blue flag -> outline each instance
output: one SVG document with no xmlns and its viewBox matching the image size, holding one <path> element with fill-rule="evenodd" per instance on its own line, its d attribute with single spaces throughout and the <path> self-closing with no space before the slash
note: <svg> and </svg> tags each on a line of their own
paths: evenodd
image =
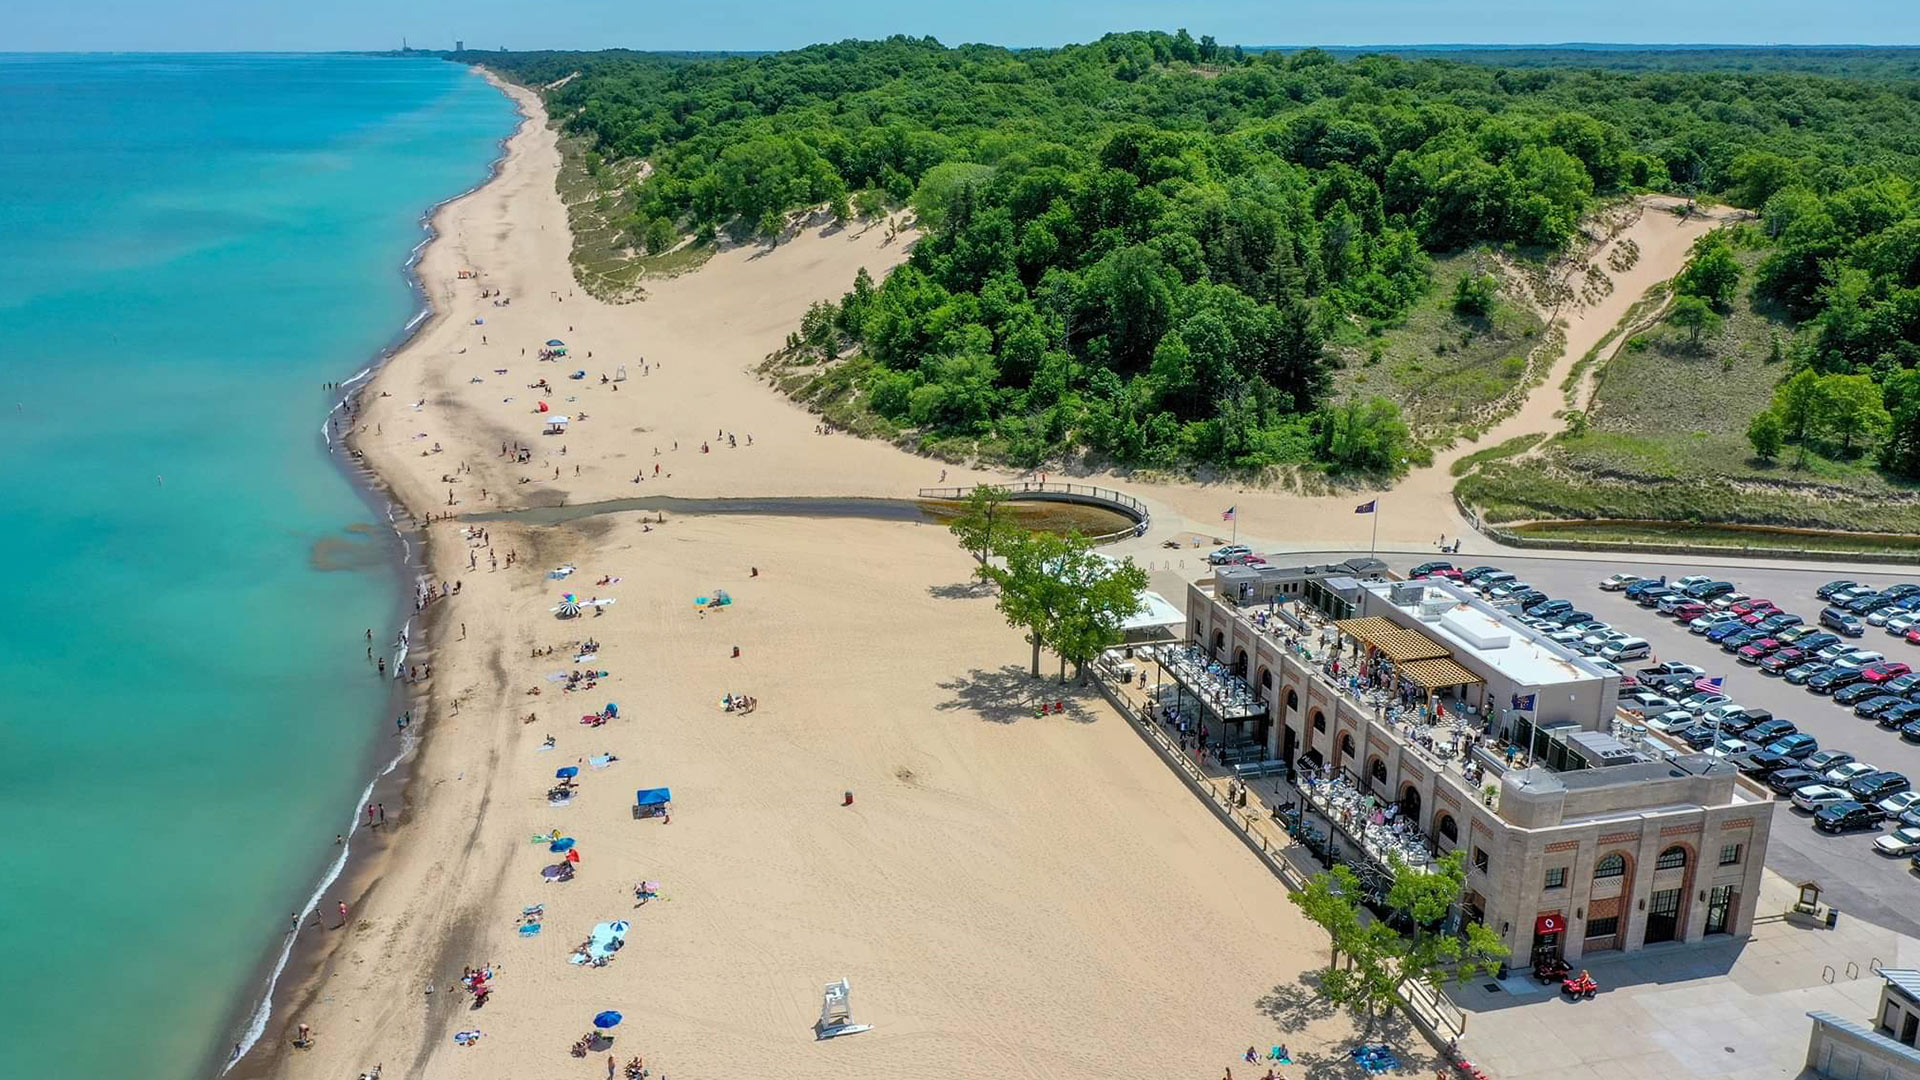
<svg viewBox="0 0 1920 1080">
<path fill-rule="evenodd" d="M 1375 512 L 1377 505 L 1377 499 L 1366 502 L 1356 507 L 1355 514 L 1370 514 Z"/>
</svg>

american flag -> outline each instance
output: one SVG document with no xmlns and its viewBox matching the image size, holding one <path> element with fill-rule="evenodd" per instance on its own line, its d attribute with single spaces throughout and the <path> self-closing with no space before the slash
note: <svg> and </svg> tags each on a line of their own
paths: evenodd
<svg viewBox="0 0 1920 1080">
<path fill-rule="evenodd" d="M 1711 693 L 1717 693 L 1722 690 L 1724 681 L 1722 677 L 1715 677 L 1709 678 L 1705 676 L 1695 679 L 1692 685 L 1695 690 Z"/>
<path fill-rule="evenodd" d="M 1222 521 L 1234 520 L 1236 516 L 1237 506 L 1227 508 L 1221 516 Z"/>
</svg>

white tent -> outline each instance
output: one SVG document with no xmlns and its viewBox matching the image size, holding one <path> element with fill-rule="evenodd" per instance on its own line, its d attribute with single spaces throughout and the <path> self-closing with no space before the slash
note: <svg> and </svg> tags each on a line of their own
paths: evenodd
<svg viewBox="0 0 1920 1080">
<path fill-rule="evenodd" d="M 1184 614 L 1163 596 L 1154 591 L 1143 591 L 1140 595 L 1142 608 L 1121 623 L 1121 631 L 1130 634 L 1137 631 L 1162 627 L 1181 627 L 1185 623 Z"/>
</svg>

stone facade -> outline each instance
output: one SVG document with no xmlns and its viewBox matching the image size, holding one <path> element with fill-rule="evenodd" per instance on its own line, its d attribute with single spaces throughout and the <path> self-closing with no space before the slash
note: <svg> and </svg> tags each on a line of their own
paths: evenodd
<svg viewBox="0 0 1920 1080">
<path fill-rule="evenodd" d="M 1508 942 L 1510 964 L 1527 965 L 1541 946 L 1575 963 L 1584 955 L 1609 950 L 1633 951 L 1665 941 L 1692 943 L 1720 934 L 1747 935 L 1758 898 L 1771 818 L 1770 805 L 1740 792 L 1730 768 L 1705 772 L 1706 758 L 1693 758 L 1554 773 L 1540 767 L 1508 771 L 1502 758 L 1479 749 L 1473 760 L 1485 773 L 1478 785 L 1467 782 L 1458 762 L 1435 757 L 1336 684 L 1318 664 L 1289 651 L 1284 641 L 1261 630 L 1238 608 L 1195 586 L 1189 591 L 1187 621 L 1191 636 L 1221 662 L 1236 665 L 1244 653 L 1247 680 L 1270 710 L 1269 756 L 1293 763 L 1307 758 L 1344 771 L 1366 790 L 1400 804 L 1441 851 L 1465 850 L 1469 907 Z"/>
</svg>

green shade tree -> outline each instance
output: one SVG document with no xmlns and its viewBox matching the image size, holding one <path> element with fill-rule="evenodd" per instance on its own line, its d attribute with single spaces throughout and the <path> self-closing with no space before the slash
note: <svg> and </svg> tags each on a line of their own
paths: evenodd
<svg viewBox="0 0 1920 1080">
<path fill-rule="evenodd" d="M 1010 624 L 1025 631 L 1032 650 L 1030 672 L 1034 678 L 1040 677 L 1040 653 L 1053 635 L 1056 622 L 1070 605 L 1070 586 L 1053 570 L 1071 551 L 1067 538 L 1047 532 L 1005 537 L 1001 550 L 1002 563 L 983 563 L 976 568 L 977 575 L 997 588 L 997 607 Z"/>
<path fill-rule="evenodd" d="M 1674 281 L 1675 291 L 1682 296 L 1696 297 L 1717 308 L 1726 308 L 1734 298 L 1741 276 L 1741 269 L 1724 234 L 1712 231 L 1695 242 L 1691 259 Z"/>
<path fill-rule="evenodd" d="M 1778 412 L 1768 408 L 1757 414 L 1749 424 L 1747 436 L 1756 456 L 1763 462 L 1772 462 L 1777 458 L 1784 444 L 1785 427 Z"/>
<path fill-rule="evenodd" d="M 1006 504 L 1012 494 L 1006 487 L 988 484 L 980 484 L 971 489 L 966 496 L 961 514 L 949 524 L 949 530 L 974 557 L 980 569 L 987 567 L 991 556 L 1000 552 L 1008 539 L 1016 536 L 1019 527 Z"/>
<path fill-rule="evenodd" d="M 1688 332 L 1690 344 L 1697 347 L 1704 335 L 1717 334 L 1722 325 L 1722 320 L 1705 299 L 1691 295 L 1682 295 L 1674 298 L 1667 315 L 1667 322 Z"/>
<path fill-rule="evenodd" d="M 1887 431 L 1892 419 L 1884 406 L 1882 392 L 1869 375 L 1833 375 L 1820 377 L 1814 404 L 1816 420 L 1825 433 L 1840 440 L 1842 455 L 1851 455 L 1856 440 L 1877 438 Z"/>
</svg>

